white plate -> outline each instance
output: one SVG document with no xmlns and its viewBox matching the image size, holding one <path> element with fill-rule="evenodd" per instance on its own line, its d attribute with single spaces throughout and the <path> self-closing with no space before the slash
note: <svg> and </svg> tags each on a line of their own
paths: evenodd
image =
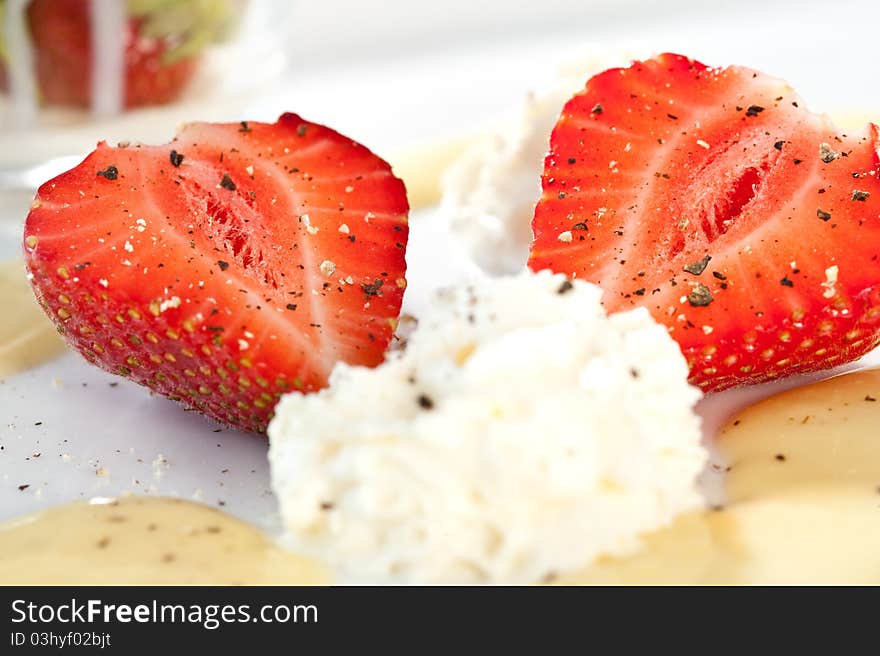
<svg viewBox="0 0 880 656">
<path fill-rule="evenodd" d="M 876 108 L 880 120 L 880 88 L 873 82 L 878 9 L 871 3 L 841 1 L 832 10 L 817 3 L 746 4 L 750 12 L 738 11 L 741 3 L 720 3 L 719 15 L 699 19 L 661 14 L 640 22 L 604 21 L 618 30 L 597 34 L 565 27 L 565 16 L 559 16 L 560 31 L 477 45 L 457 44 L 455 52 L 399 52 L 387 59 L 372 58 L 299 71 L 273 102 L 251 107 L 242 118 L 269 119 L 287 109 L 332 126 L 385 154 L 412 144 L 475 131 L 520 101 L 528 90 L 543 86 L 558 64 L 595 48 L 613 51 L 623 46 L 647 56 L 662 50 L 681 51 L 713 64 L 744 63 L 788 79 L 816 109 Z M 144 389 L 90 367 L 75 355 L 68 356 L 0 383 L 0 519 L 70 500 L 129 492 L 181 496 L 216 505 L 269 529 L 276 528 L 275 503 L 269 490 L 266 444 L 261 438 L 222 428 L 163 399 L 151 397 Z M 413 214 L 406 306 L 416 313 L 429 288 L 448 282 L 466 267 L 452 245 L 435 227 L 429 211 Z M 701 405 L 709 434 L 736 406 L 804 381 L 790 381 L 714 396 Z M 9 256 L 19 249 L 20 223 L 29 199 L 23 196 L 0 202 L 0 258 Z M 867 361 L 880 362 L 876 351 Z"/>
</svg>

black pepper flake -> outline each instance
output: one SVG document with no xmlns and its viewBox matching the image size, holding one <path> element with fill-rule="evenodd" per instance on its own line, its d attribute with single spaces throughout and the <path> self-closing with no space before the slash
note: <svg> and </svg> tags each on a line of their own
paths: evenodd
<svg viewBox="0 0 880 656">
<path fill-rule="evenodd" d="M 227 270 L 229 266 L 228 262 L 220 260 L 218 260 L 217 263 L 218 267 L 222 270 L 220 271 L 225 271 Z"/>
<path fill-rule="evenodd" d="M 116 180 L 118 177 L 118 168 L 114 165 L 109 165 L 106 169 L 100 170 L 95 174 L 98 176 L 104 177 L 108 180 Z"/>
<path fill-rule="evenodd" d="M 750 105 L 746 111 L 746 116 L 756 116 L 760 113 L 764 111 L 764 107 L 756 105 Z"/>
<path fill-rule="evenodd" d="M 578 222 L 572 226 L 572 230 L 584 230 L 584 231 L 588 230 L 587 224 L 584 222 Z"/>
<path fill-rule="evenodd" d="M 866 201 L 870 194 L 869 192 L 865 191 L 857 190 L 853 190 L 851 197 L 853 201 Z"/>
<path fill-rule="evenodd" d="M 877 400 L 876 398 L 870 395 L 866 395 L 864 399 L 867 402 L 876 402 Z"/>
<path fill-rule="evenodd" d="M 434 402 L 428 395 L 422 394 L 417 397 L 417 402 L 420 407 L 425 410 L 430 410 L 434 408 Z"/>
<path fill-rule="evenodd" d="M 564 192 L 559 192 L 557 196 L 560 200 L 564 199 L 566 197 L 566 193 Z"/>
<path fill-rule="evenodd" d="M 820 159 L 825 163 L 829 163 L 833 161 L 839 157 L 839 153 L 835 151 L 826 143 L 821 143 L 819 147 L 819 151 Z"/>
<path fill-rule="evenodd" d="M 718 271 L 713 271 L 712 273 L 713 277 L 714 277 L 719 280 L 726 280 L 727 278 L 724 274 Z"/>
<path fill-rule="evenodd" d="M 795 158 L 794 160 L 793 158 L 793 163 L 794 165 L 798 165 L 802 163 L 803 160 Z"/>
<path fill-rule="evenodd" d="M 380 295 L 380 291 L 384 281 L 380 279 L 375 279 L 373 283 L 365 284 L 361 284 L 361 288 L 366 295 L 371 296 L 375 296 Z"/>
<path fill-rule="evenodd" d="M 782 454 L 776 454 L 774 459 L 780 462 L 784 462 L 786 460 L 786 456 Z"/>
<path fill-rule="evenodd" d="M 30 486 L 30 484 L 22 484 L 24 485 L 19 485 L 18 488 L 19 491 L 23 491 L 29 488 Z"/>
<path fill-rule="evenodd" d="M 184 155 L 175 150 L 171 150 L 169 157 L 170 163 L 175 167 L 179 167 L 182 163 L 184 159 Z"/>
<path fill-rule="evenodd" d="M 576 158 L 571 157 L 569 158 L 568 159 L 568 163 L 571 164 L 575 164 L 576 162 Z"/>
<path fill-rule="evenodd" d="M 236 191 L 236 186 L 235 184 L 228 174 L 224 174 L 219 184 L 221 187 L 231 191 Z"/>
<path fill-rule="evenodd" d="M 777 150 L 781 151 L 783 146 L 785 142 L 784 140 L 779 140 L 774 143 L 774 148 Z"/>
<path fill-rule="evenodd" d="M 786 275 L 784 278 L 779 281 L 782 286 L 793 287 L 794 285 L 793 281 L 791 281 Z"/>
<path fill-rule="evenodd" d="M 595 104 L 591 111 L 594 114 L 599 114 L 603 113 L 604 110 L 601 104 L 597 103 L 598 104 Z"/>
<path fill-rule="evenodd" d="M 709 289 L 704 284 L 697 284 L 688 295 L 687 299 L 691 305 L 697 307 L 708 306 L 714 299 Z"/>
<path fill-rule="evenodd" d="M 307 124 L 300 124 L 297 128 L 297 135 L 301 137 L 303 137 L 306 135 L 308 127 Z"/>
<path fill-rule="evenodd" d="M 573 285 L 570 280 L 566 280 L 562 282 L 556 292 L 561 295 L 566 293 L 573 289 Z"/>
<path fill-rule="evenodd" d="M 831 219 L 832 217 L 831 213 L 824 211 L 821 209 L 817 209 L 816 213 L 818 218 L 823 221 L 827 221 Z"/>
<path fill-rule="evenodd" d="M 709 262 L 712 258 L 707 254 L 700 260 L 683 266 L 683 270 L 694 275 L 701 275 L 705 270 Z"/>
<path fill-rule="evenodd" d="M 645 295 L 646 291 L 646 288 L 642 288 L 635 290 L 633 293 L 634 295 L 641 296 Z"/>
<path fill-rule="evenodd" d="M 667 113 L 667 117 L 672 120 L 678 120 L 678 118 L 677 116 L 670 113 Z"/>
<path fill-rule="evenodd" d="M 290 303 L 286 305 L 286 309 L 293 311 L 297 309 L 297 305 L 295 304 Z"/>
<path fill-rule="evenodd" d="M 251 130 L 249 126 L 247 121 L 241 121 L 240 124 L 239 132 L 246 133 L 251 132 Z"/>
<path fill-rule="evenodd" d="M 320 503 L 320 506 L 319 506 L 322 511 L 329 511 L 333 509 L 335 507 L 333 503 L 325 501 Z"/>
</svg>

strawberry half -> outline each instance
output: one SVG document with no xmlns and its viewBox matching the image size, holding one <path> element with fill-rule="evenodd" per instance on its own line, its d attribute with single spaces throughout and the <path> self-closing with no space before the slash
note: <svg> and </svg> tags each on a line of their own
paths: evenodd
<svg viewBox="0 0 880 656">
<path fill-rule="evenodd" d="M 611 69 L 588 80 L 585 89 L 568 102 L 552 133 L 543 179 L 543 195 L 535 210 L 530 267 L 536 270 L 547 268 L 602 285 L 606 307 L 612 312 L 643 305 L 670 330 L 690 364 L 692 381 L 704 389 L 717 390 L 830 367 L 861 357 L 880 342 L 880 183 L 878 179 L 878 130 L 872 124 L 860 135 L 839 134 L 826 117 L 809 113 L 792 89 L 778 80 L 743 67 L 711 68 L 681 55 L 665 54 L 624 69 Z"/>
<path fill-rule="evenodd" d="M 78 166 L 41 186 L 26 221 L 24 240 L 26 262 L 37 298 L 69 343 L 95 365 L 122 375 L 225 423 L 256 431 L 264 430 L 279 394 L 292 390 L 312 391 L 324 386 L 336 361 L 369 366 L 379 364 L 396 325 L 404 288 L 408 204 L 403 183 L 392 174 L 389 165 L 362 146 L 328 128 L 286 113 L 275 123 L 187 124 L 171 144 L 162 146 L 123 145 L 113 148 L 103 143 Z"/>
</svg>

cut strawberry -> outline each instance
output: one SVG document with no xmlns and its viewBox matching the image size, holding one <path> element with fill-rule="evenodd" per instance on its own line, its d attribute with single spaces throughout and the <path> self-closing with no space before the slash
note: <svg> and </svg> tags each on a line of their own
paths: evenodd
<svg viewBox="0 0 880 656">
<path fill-rule="evenodd" d="M 103 143 L 78 166 L 41 186 L 24 228 L 25 256 L 37 297 L 70 345 L 98 366 L 126 376 L 221 421 L 254 430 L 264 430 L 279 394 L 291 390 L 312 391 L 324 386 L 336 361 L 371 366 L 380 363 L 396 324 L 404 290 L 408 208 L 403 183 L 392 174 L 389 165 L 362 146 L 325 127 L 286 113 L 276 123 L 188 124 L 169 146 L 109 146 Z"/>
<path fill-rule="evenodd" d="M 861 135 L 839 135 L 826 117 L 810 114 L 794 91 L 783 82 L 742 67 L 712 68 L 682 56 L 666 53 L 654 59 L 598 74 L 566 105 L 553 132 L 543 178 L 543 195 L 535 211 L 531 269 L 550 269 L 602 285 L 605 305 L 612 312 L 643 305 L 668 328 L 691 365 L 692 381 L 708 391 L 831 367 L 860 357 L 880 342 L 880 184 L 878 180 L 878 130 L 873 124 Z"/>
<path fill-rule="evenodd" d="M 28 7 L 27 17 L 34 53 L 37 81 L 42 100 L 49 105 L 88 107 L 91 99 L 92 46 L 91 39 L 90 0 L 33 0 Z M 177 98 L 194 75 L 199 58 L 195 56 L 169 59 L 167 55 L 178 39 L 149 37 L 144 34 L 145 19 L 133 17 L 125 24 L 124 107 L 130 107 L 169 103 Z M 0 89 L 6 89 L 6 77 L 4 69 L 0 74 Z"/>
</svg>

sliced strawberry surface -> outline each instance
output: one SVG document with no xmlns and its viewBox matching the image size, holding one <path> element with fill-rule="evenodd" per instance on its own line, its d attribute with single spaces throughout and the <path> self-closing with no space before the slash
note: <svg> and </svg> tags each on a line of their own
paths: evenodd
<svg viewBox="0 0 880 656">
<path fill-rule="evenodd" d="M 403 183 L 391 174 L 390 166 L 362 146 L 328 128 L 286 113 L 276 123 L 192 124 L 185 126 L 171 144 L 160 146 L 127 145 L 114 148 L 103 143 L 77 167 L 42 185 L 26 222 L 24 238 L 26 260 L 37 297 L 71 345 L 93 363 L 119 373 L 224 422 L 263 431 L 279 394 L 294 389 L 309 391 L 323 387 L 336 361 L 372 366 L 380 363 L 396 324 L 404 289 L 408 207 Z"/>
<path fill-rule="evenodd" d="M 801 99 L 783 82 L 743 67 L 711 68 L 681 55 L 665 54 L 625 69 L 611 69 L 588 80 L 585 89 L 568 102 L 552 134 L 543 177 L 543 194 L 535 212 L 530 268 L 548 269 L 597 283 L 604 289 L 603 303 L 613 312 L 643 305 L 670 330 L 691 365 L 692 382 L 710 391 L 802 372 L 821 370 L 860 357 L 880 342 L 880 193 L 877 126 L 856 135 L 839 134 L 827 118 L 807 112 Z"/>
</svg>

